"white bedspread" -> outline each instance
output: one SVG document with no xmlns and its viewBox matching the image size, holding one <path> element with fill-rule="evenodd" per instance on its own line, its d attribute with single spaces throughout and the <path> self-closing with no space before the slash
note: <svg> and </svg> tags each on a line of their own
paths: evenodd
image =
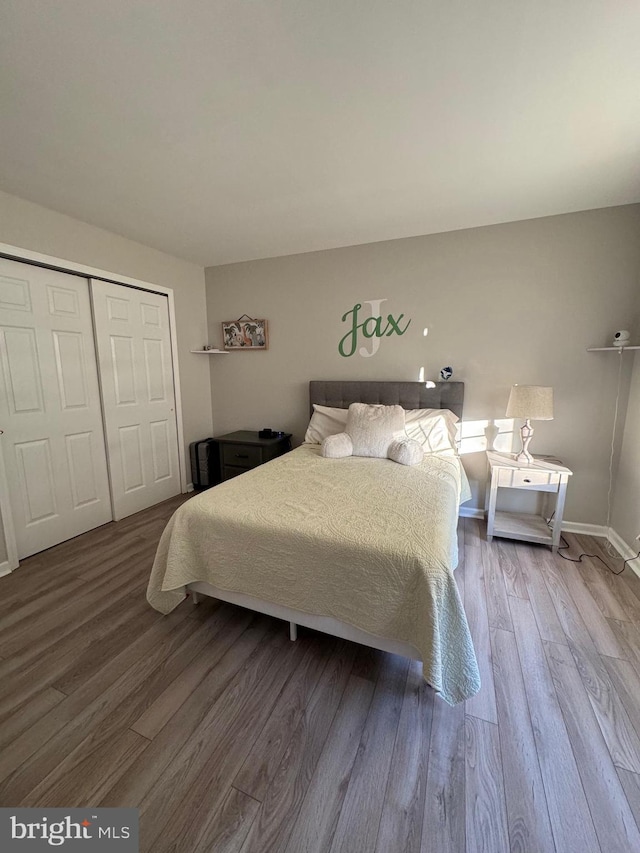
<svg viewBox="0 0 640 853">
<path fill-rule="evenodd" d="M 469 499 L 468 482 L 457 457 L 429 456 L 420 465 L 407 467 L 382 458 L 323 459 L 318 446 L 305 445 L 279 458 L 196 496 L 178 508 L 161 537 L 146 596 L 153 607 L 166 614 L 183 601 L 187 583 L 204 580 L 222 589 L 246 594 L 308 613 L 336 618 L 370 633 L 411 644 L 422 656 L 424 678 L 452 705 L 476 693 L 481 685 L 475 655 L 453 571 L 457 563 L 457 516 L 459 503 Z"/>
</svg>

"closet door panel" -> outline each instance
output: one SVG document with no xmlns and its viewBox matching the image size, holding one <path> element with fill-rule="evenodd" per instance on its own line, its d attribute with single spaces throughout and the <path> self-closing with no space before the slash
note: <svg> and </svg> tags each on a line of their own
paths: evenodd
<svg viewBox="0 0 640 853">
<path fill-rule="evenodd" d="M 88 281 L 78 277 L 0 258 L 0 428 L 6 477 L 18 555 L 21 559 L 112 520 L 112 516 Z"/>
<path fill-rule="evenodd" d="M 92 279 L 91 285 L 102 386 L 105 421 L 115 517 L 121 518 L 165 500 L 180 492 L 175 395 L 170 341 L 168 299 L 164 296 Z"/>
</svg>

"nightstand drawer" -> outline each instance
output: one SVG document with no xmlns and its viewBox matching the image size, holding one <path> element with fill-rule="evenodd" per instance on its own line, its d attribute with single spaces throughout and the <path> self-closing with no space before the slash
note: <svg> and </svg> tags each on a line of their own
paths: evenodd
<svg viewBox="0 0 640 853">
<path fill-rule="evenodd" d="M 529 489 L 543 491 L 557 491 L 558 484 L 560 483 L 560 474 L 552 471 L 540 471 L 532 470 L 530 471 L 514 469 L 500 469 L 498 472 L 498 485 L 513 488 Z"/>
<path fill-rule="evenodd" d="M 258 446 L 231 444 L 223 444 L 222 449 L 223 463 L 225 465 L 249 469 L 256 467 L 262 463 L 262 448 Z"/>
<path fill-rule="evenodd" d="M 222 480 L 225 481 L 229 480 L 242 474 L 246 473 L 250 469 L 231 466 L 225 465 L 222 476 Z"/>
</svg>

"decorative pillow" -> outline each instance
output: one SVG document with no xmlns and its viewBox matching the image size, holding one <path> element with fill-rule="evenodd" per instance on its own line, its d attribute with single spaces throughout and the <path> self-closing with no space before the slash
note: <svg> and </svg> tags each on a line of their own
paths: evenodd
<svg viewBox="0 0 640 853">
<path fill-rule="evenodd" d="M 405 413 L 401 406 L 370 405 L 359 403 L 352 403 L 349 407 L 346 428 L 345 432 L 350 436 L 353 446 L 353 455 L 369 457 L 386 458 L 389 446 L 393 440 L 404 436 L 405 422 Z"/>
<path fill-rule="evenodd" d="M 391 442 L 388 451 L 388 458 L 398 463 L 405 465 L 414 465 L 423 461 L 424 455 L 424 451 L 418 442 L 409 438 L 402 438 Z"/>
<path fill-rule="evenodd" d="M 328 458 L 342 458 L 353 455 L 353 445 L 350 437 L 346 432 L 336 434 L 327 436 L 322 442 L 321 449 L 321 456 Z"/>
<path fill-rule="evenodd" d="M 436 453 L 457 454 L 457 431 L 456 424 L 459 419 L 453 412 L 446 410 L 410 410 L 406 412 L 405 423 L 406 435 L 417 441 L 426 453 Z"/>
<path fill-rule="evenodd" d="M 305 443 L 317 444 L 321 444 L 326 437 L 340 433 L 345 431 L 347 420 L 348 410 L 346 409 L 323 406 L 315 403 L 313 406 L 314 410 L 304 438 Z"/>
<path fill-rule="evenodd" d="M 355 403 L 349 407 L 347 419 L 346 431 L 327 436 L 322 440 L 321 455 L 327 458 L 341 458 L 353 455 L 359 456 L 383 458 L 387 457 L 401 464 L 412 465 L 422 461 L 424 454 L 420 445 L 404 434 L 404 410 L 399 406 L 368 405 Z"/>
</svg>

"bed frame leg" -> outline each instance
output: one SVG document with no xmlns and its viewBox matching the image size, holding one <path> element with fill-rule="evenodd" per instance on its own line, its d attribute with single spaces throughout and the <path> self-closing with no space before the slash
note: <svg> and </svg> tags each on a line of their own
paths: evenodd
<svg viewBox="0 0 640 853">
<path fill-rule="evenodd" d="M 297 624 L 293 622 L 289 622 L 290 630 L 290 640 L 292 641 L 296 641 L 297 639 Z"/>
<path fill-rule="evenodd" d="M 201 599 L 199 593 L 196 592 L 192 590 L 190 593 L 192 600 L 193 605 L 197 605 L 200 603 Z"/>
</svg>

